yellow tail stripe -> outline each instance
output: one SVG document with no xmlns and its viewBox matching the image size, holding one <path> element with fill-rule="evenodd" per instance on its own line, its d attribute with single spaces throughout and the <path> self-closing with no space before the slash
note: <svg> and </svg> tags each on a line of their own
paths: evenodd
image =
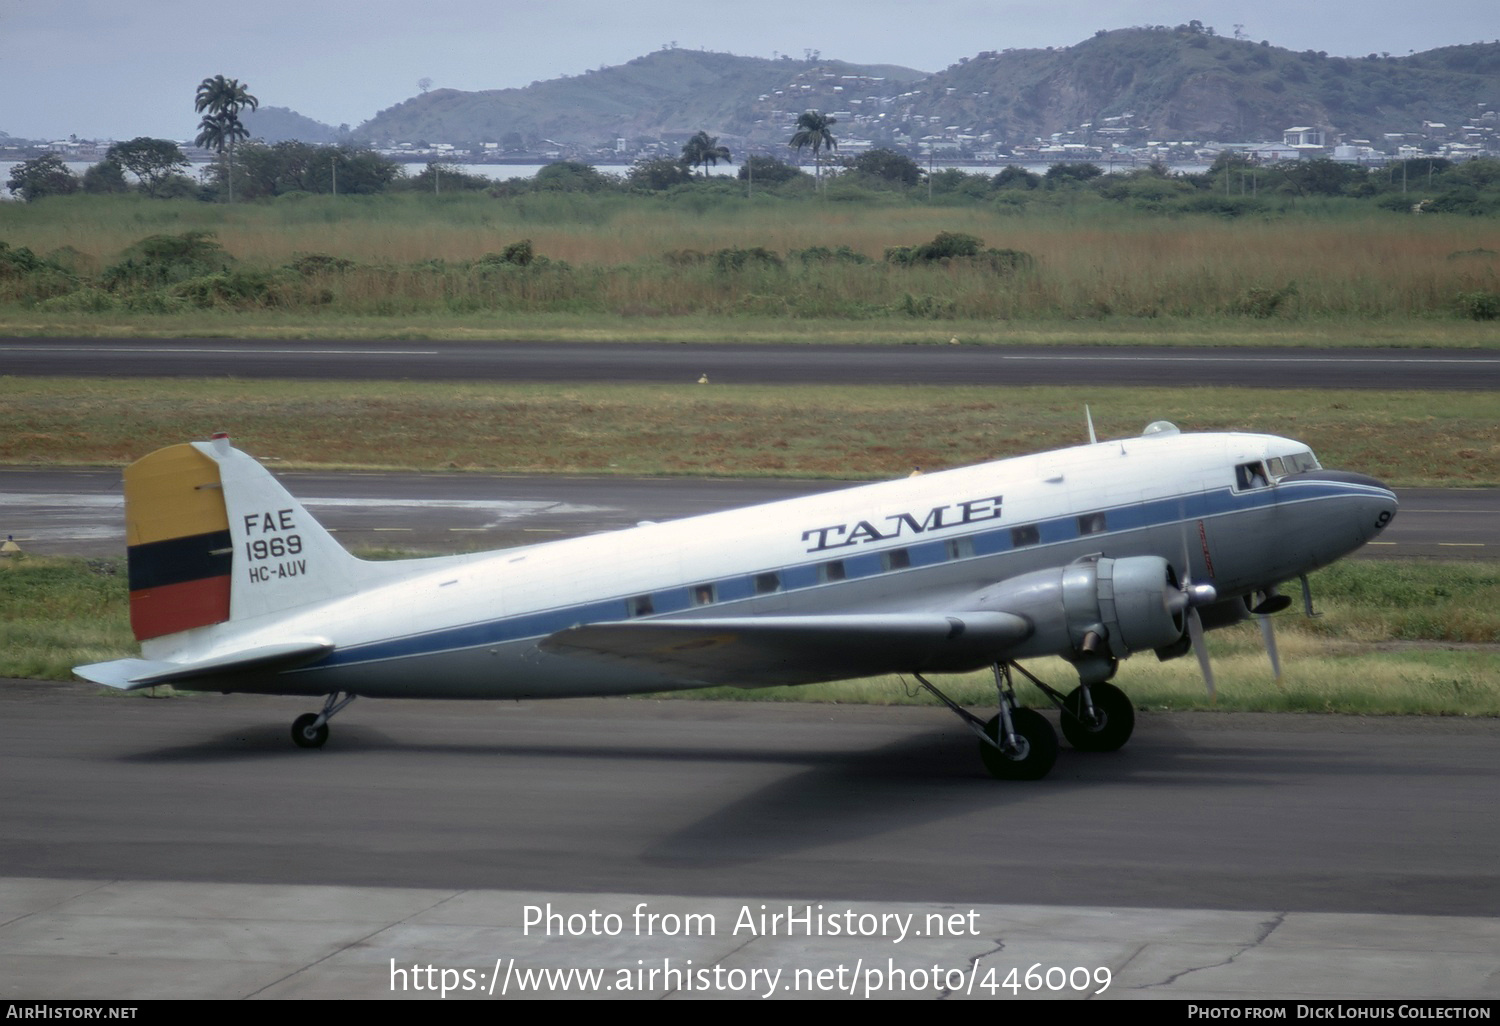
<svg viewBox="0 0 1500 1026">
<path fill-rule="evenodd" d="M 188 443 L 157 450 L 132 464 L 124 472 L 127 545 L 132 546 L 227 530 L 228 520 L 217 464 Z"/>
</svg>

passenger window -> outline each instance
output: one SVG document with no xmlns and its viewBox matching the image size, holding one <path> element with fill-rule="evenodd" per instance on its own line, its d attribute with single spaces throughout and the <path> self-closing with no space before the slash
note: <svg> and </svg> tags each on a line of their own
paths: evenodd
<svg viewBox="0 0 1500 1026">
<path fill-rule="evenodd" d="M 1106 530 L 1106 520 L 1104 512 L 1096 512 L 1078 517 L 1079 534 L 1083 535 L 1100 533 Z"/>
<path fill-rule="evenodd" d="M 842 581 L 846 579 L 846 570 L 842 560 L 834 560 L 821 564 L 818 568 L 818 574 L 820 582 L 825 583 Z"/>
<path fill-rule="evenodd" d="M 885 571 L 904 569 L 910 567 L 910 558 L 909 551 L 903 547 L 882 553 L 882 564 Z"/>
<path fill-rule="evenodd" d="M 715 602 L 715 589 L 713 584 L 702 584 L 697 586 L 693 590 L 693 599 L 695 605 L 706 605 Z"/>
<path fill-rule="evenodd" d="M 781 589 L 779 575 L 773 571 L 756 575 L 754 581 L 756 594 L 768 594 L 777 592 Z"/>
<path fill-rule="evenodd" d="M 1017 548 L 1039 544 L 1039 528 L 1035 525 L 1026 525 L 1011 529 L 1011 536 L 1012 546 Z"/>
<path fill-rule="evenodd" d="M 966 538 L 948 539 L 945 544 L 946 558 L 950 560 L 964 559 L 973 556 L 973 544 L 972 539 Z"/>
<path fill-rule="evenodd" d="M 650 615 L 654 613 L 654 604 L 651 595 L 642 595 L 634 598 L 631 602 L 631 615 L 637 617 Z"/>
</svg>

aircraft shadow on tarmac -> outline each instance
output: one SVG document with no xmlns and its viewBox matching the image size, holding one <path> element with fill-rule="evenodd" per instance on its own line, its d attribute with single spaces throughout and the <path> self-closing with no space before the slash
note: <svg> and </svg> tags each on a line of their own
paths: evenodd
<svg viewBox="0 0 1500 1026">
<path fill-rule="evenodd" d="M 656 839 L 640 857 L 660 869 L 688 863 L 698 868 L 725 867 L 790 856 L 829 844 L 867 841 L 891 830 L 891 808 L 902 808 L 905 827 L 997 811 L 1012 815 L 1035 802 L 1111 801 L 1128 788 L 1170 787 L 1188 791 L 1193 802 L 1212 802 L 1225 785 L 1271 788 L 1313 775 L 1365 773 L 1373 768 L 1318 750 L 1272 753 L 1255 747 L 1216 747 L 1209 753 L 1165 722 L 1147 742 L 1111 754 L 1064 751 L 1054 774 L 1046 781 L 1000 783 L 976 771 L 972 751 L 955 730 L 932 729 L 868 749 L 822 751 L 749 743 L 736 747 L 731 731 L 721 731 L 726 742 L 712 746 L 650 743 L 512 743 L 499 736 L 493 744 L 412 742 L 367 724 L 345 723 L 335 744 L 311 753 L 290 748 L 282 722 L 238 726 L 193 743 L 121 755 L 123 761 L 140 764 L 211 767 L 243 762 L 305 763 L 311 782 L 319 767 L 355 759 L 401 779 L 405 757 L 473 760 L 521 759 L 614 765 L 604 772 L 618 774 L 626 764 L 682 764 L 679 780 L 693 780 L 692 765 L 746 766 L 744 791 L 718 773 L 711 791 L 694 794 L 701 817 Z M 786 767 L 791 771 L 768 783 L 755 767 Z"/>
</svg>

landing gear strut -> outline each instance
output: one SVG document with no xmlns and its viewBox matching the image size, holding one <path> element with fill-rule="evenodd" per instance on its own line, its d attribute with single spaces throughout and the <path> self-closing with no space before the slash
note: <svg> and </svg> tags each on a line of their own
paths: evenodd
<svg viewBox="0 0 1500 1026">
<path fill-rule="evenodd" d="M 291 736 L 296 746 L 304 748 L 319 748 L 323 746 L 329 735 L 328 721 L 357 697 L 352 693 L 340 700 L 340 692 L 332 692 L 327 696 L 322 711 L 316 714 L 310 713 L 298 717 L 293 723 L 291 729 Z"/>
<path fill-rule="evenodd" d="M 1055 762 L 1058 750 L 1056 735 L 1050 723 L 1038 713 L 1018 706 L 1008 663 L 997 663 L 993 669 L 999 700 L 999 713 L 986 723 L 961 707 L 919 674 L 914 674 L 917 681 L 964 721 L 980 739 L 980 756 L 988 772 L 997 779 L 1014 780 L 1036 780 L 1045 777 Z"/>
<path fill-rule="evenodd" d="M 1051 724 L 1036 711 L 1019 707 L 1014 692 L 1012 669 L 1022 674 L 1060 709 L 1063 735 L 1076 750 L 1095 752 L 1115 751 L 1124 745 L 1132 735 L 1135 723 L 1135 708 L 1122 690 L 1104 681 L 1081 685 L 1065 695 L 1046 684 L 1017 663 L 996 663 L 992 668 L 999 697 L 1000 713 L 986 722 L 969 713 L 919 674 L 913 674 L 920 685 L 944 703 L 980 737 L 980 756 L 990 774 L 998 779 L 1033 780 L 1046 776 L 1055 762 L 1059 745 Z"/>
</svg>

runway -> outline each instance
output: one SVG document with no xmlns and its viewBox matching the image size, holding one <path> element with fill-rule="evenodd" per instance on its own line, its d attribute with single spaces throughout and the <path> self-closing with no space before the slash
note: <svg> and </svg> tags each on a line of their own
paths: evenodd
<svg viewBox="0 0 1500 1026">
<path fill-rule="evenodd" d="M 84 686 L 0 682 L 0 866 L 0 980 L 6 996 L 432 996 L 391 989 L 390 961 L 489 970 L 504 956 L 528 965 L 630 967 L 665 958 L 728 966 L 928 965 L 1110 969 L 1114 986 L 1100 996 L 1500 997 L 1496 958 L 1500 822 L 1486 814 L 1500 762 L 1500 722 L 1441 719 L 1144 713 L 1132 744 L 1107 756 L 1064 751 L 1051 777 L 1035 784 L 1000 784 L 983 776 L 967 731 L 943 709 L 599 700 L 546 703 L 357 702 L 337 719 L 327 748 L 309 752 L 290 746 L 286 724 L 307 703 L 250 696 L 118 697 Z M 914 939 L 903 949 L 886 936 L 730 935 L 739 908 L 762 906 L 975 915 L 973 931 Z M 526 904 L 568 912 L 652 910 L 721 916 L 714 937 L 522 933 Z M 1087 997 L 1067 988 L 1032 996 Z"/>
<path fill-rule="evenodd" d="M 348 342 L 197 339 L 163 340 L 0 339 L 0 375 L 283 378 L 329 380 L 670 383 L 696 381 L 702 373 L 723 384 L 848 384 L 1152 386 L 1233 386 L 1270 388 L 1500 390 L 1500 353 L 1477 350 L 1358 348 L 1236 348 L 928 345 L 876 346 L 792 344 L 425 342 Z"/>
</svg>

